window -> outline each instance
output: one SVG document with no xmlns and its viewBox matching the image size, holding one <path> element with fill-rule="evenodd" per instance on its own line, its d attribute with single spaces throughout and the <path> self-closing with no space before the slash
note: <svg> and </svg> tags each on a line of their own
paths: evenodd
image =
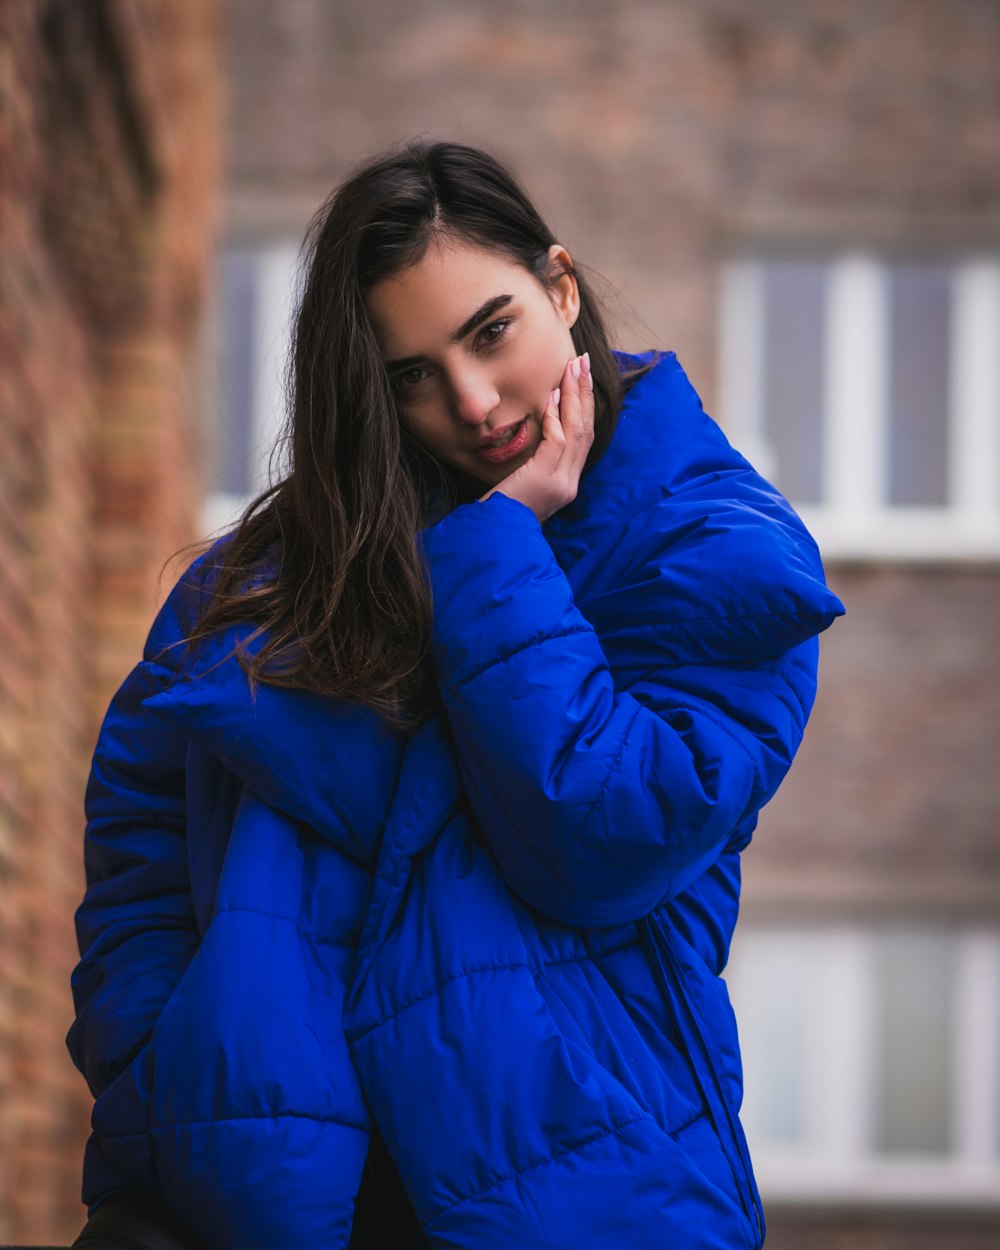
<svg viewBox="0 0 1000 1250">
<path fill-rule="evenodd" d="M 1000 932 L 993 929 L 854 927 L 832 924 L 825 927 L 748 927 L 738 933 L 726 977 L 740 1026 L 746 1091 L 742 1115 L 764 1199 L 811 1202 L 839 1199 L 928 1203 L 956 1201 L 1000 1207 Z"/>
<path fill-rule="evenodd" d="M 796 505 L 827 555 L 843 557 L 1000 558 L 1000 258 L 993 256 L 880 255 L 860 251 L 819 255 L 757 255 L 733 262 L 724 272 L 720 337 L 720 416 L 734 442 Z"/>
<path fill-rule="evenodd" d="M 203 524 L 208 534 L 229 526 L 254 496 L 267 486 L 270 458 L 282 430 L 286 412 L 285 385 L 298 280 L 298 240 L 279 240 L 263 244 L 230 246 L 220 257 L 219 292 L 221 401 L 211 475 L 208 483 Z"/>
</svg>

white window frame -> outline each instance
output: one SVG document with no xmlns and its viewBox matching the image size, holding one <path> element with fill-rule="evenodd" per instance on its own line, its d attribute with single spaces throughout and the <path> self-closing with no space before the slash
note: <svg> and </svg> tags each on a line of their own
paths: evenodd
<svg viewBox="0 0 1000 1250">
<path fill-rule="evenodd" d="M 826 314 L 822 505 L 804 505 L 792 500 L 827 556 L 840 559 L 1000 560 L 1000 258 L 989 254 L 955 257 L 951 269 L 951 349 L 947 422 L 949 445 L 948 503 L 942 507 L 892 507 L 885 499 L 889 352 L 888 257 L 860 249 L 829 254 Z M 764 280 L 767 255 L 741 257 L 724 266 L 720 306 L 720 419 L 733 441 L 766 477 L 774 476 L 775 458 L 767 444 L 764 410 L 765 307 Z"/>
<path fill-rule="evenodd" d="M 875 964 L 872 943 L 875 927 L 831 923 L 827 925 L 747 925 L 734 943 L 734 957 L 726 976 L 738 1021 L 747 1008 L 740 982 L 740 958 L 753 959 L 753 934 L 794 942 L 812 940 L 822 953 L 821 988 L 805 1014 L 806 1060 L 802 1139 L 790 1143 L 755 1139 L 753 1055 L 744 1037 L 746 1088 L 743 1116 L 757 1177 L 765 1201 L 792 1205 L 837 1204 L 1000 1209 L 1000 930 L 982 926 L 948 931 L 956 943 L 957 970 L 951 1026 L 951 1151 L 943 1155 L 882 1153 L 875 1146 L 874 1109 L 877 1077 Z"/>
</svg>

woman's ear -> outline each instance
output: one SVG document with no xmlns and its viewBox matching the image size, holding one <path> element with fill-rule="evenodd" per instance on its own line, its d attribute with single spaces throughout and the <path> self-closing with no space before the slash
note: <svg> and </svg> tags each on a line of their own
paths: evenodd
<svg viewBox="0 0 1000 1250">
<path fill-rule="evenodd" d="M 567 327 L 571 329 L 577 320 L 580 309 L 580 300 L 578 284 L 573 269 L 573 262 L 567 250 L 561 244 L 555 243 L 548 250 L 548 269 L 551 297 L 566 323 Z"/>
</svg>

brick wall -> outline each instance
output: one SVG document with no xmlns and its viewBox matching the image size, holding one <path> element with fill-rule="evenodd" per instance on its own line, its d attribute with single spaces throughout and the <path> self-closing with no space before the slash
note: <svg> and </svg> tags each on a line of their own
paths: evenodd
<svg viewBox="0 0 1000 1250">
<path fill-rule="evenodd" d="M 194 394 L 199 321 L 216 212 L 220 137 L 219 24 L 215 5 L 169 0 L 73 3 L 14 0 L 0 11 L 5 107 L 0 143 L 0 213 L 3 219 L 0 405 L 0 1240 L 69 1241 L 80 1226 L 79 1170 L 91 1099 L 66 1054 L 64 1036 L 73 1016 L 67 980 L 76 955 L 71 917 L 82 893 L 82 794 L 97 722 L 111 691 L 134 660 L 159 594 L 157 570 L 172 550 L 194 538 L 199 490 Z"/>
<path fill-rule="evenodd" d="M 849 615 L 821 640 L 820 695 L 794 768 L 765 813 L 751 852 L 745 858 L 746 915 L 908 916 L 911 920 L 996 921 L 1000 896 L 1000 839 L 997 835 L 1000 777 L 996 762 L 1000 731 L 1000 581 L 995 568 L 940 566 L 919 571 L 883 566 L 832 569 L 830 581 L 847 606 Z"/>
<path fill-rule="evenodd" d="M 746 240 L 1000 242 L 1000 6 L 991 0 L 754 0 L 557 0 L 455 5 L 447 0 L 375 0 L 359 6 L 315 0 L 227 0 L 232 56 L 231 160 L 227 226 L 235 233 L 298 232 L 350 163 L 403 137 L 426 131 L 484 144 L 510 160 L 575 252 L 619 287 L 639 320 L 623 333 L 623 346 L 675 346 L 711 407 L 715 400 L 716 264 L 720 254 Z"/>
<path fill-rule="evenodd" d="M 996 1243 L 997 1231 L 996 1218 L 984 1213 L 953 1214 L 937 1212 L 883 1212 L 868 1210 L 819 1209 L 813 1212 L 803 1211 L 772 1213 L 768 1215 L 767 1250 L 992 1250 Z"/>
</svg>

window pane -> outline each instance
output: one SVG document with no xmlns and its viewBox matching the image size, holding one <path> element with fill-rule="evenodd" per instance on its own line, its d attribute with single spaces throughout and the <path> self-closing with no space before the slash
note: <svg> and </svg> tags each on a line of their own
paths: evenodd
<svg viewBox="0 0 1000 1250">
<path fill-rule="evenodd" d="M 887 274 L 889 281 L 891 352 L 889 412 L 889 504 L 941 506 L 947 502 L 947 432 L 950 305 L 950 267 L 940 262 L 892 263 Z"/>
<path fill-rule="evenodd" d="M 880 1095 L 875 1122 L 875 1147 L 887 1153 L 908 1152 L 946 1153 L 951 1147 L 951 1084 L 953 996 L 956 962 L 954 938 L 944 933 L 885 931 L 875 935 L 874 949 L 877 995 Z"/>
<path fill-rule="evenodd" d="M 249 495 L 255 483 L 251 456 L 255 373 L 255 335 L 257 316 L 257 299 L 255 254 L 249 249 L 227 251 L 222 258 L 222 349 L 224 357 L 225 410 L 218 450 L 215 489 L 238 495 Z"/>
<path fill-rule="evenodd" d="M 771 260 L 763 264 L 765 343 L 764 380 L 764 426 L 776 467 L 775 484 L 795 503 L 815 503 L 821 500 L 822 486 L 821 460 L 824 377 L 825 297 L 827 265 L 821 261 L 795 260 Z"/>
<path fill-rule="evenodd" d="M 808 955 L 811 944 L 794 931 L 784 932 L 747 932 L 739 937 L 727 975 L 739 1024 L 747 1096 L 743 1119 L 749 1137 L 757 1141 L 783 1142 L 803 1140 L 805 1133 L 805 1048 L 806 1016 L 811 1000 L 810 983 L 815 974 Z"/>
</svg>

